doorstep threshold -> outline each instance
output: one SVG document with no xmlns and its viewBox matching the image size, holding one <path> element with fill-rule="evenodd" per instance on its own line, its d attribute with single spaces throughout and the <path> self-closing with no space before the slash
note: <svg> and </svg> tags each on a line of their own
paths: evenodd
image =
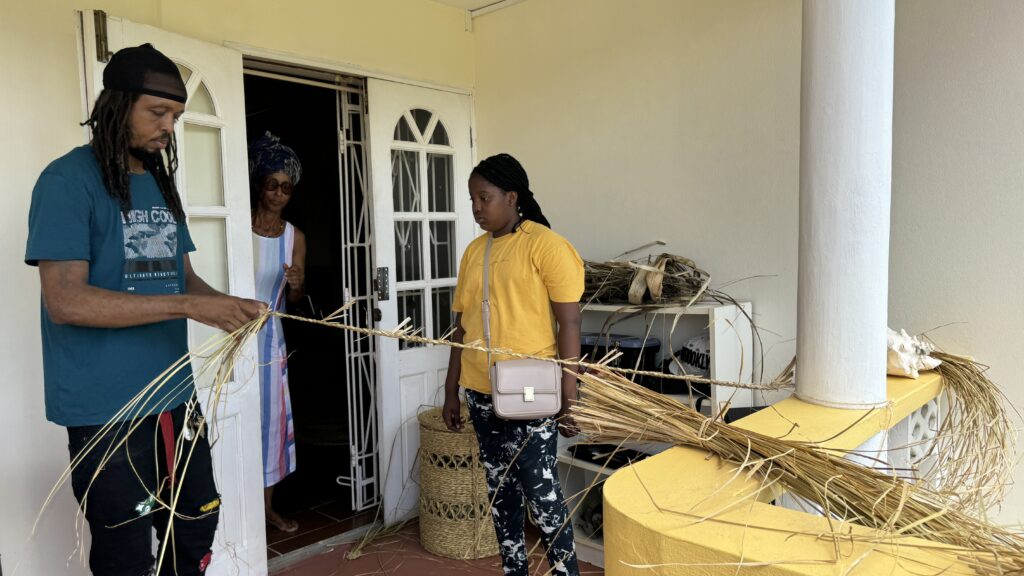
<svg viewBox="0 0 1024 576">
<path fill-rule="evenodd" d="M 289 568 L 310 558 L 333 551 L 336 547 L 359 539 L 372 529 L 378 526 L 381 522 L 377 521 L 366 524 L 343 533 L 276 557 L 268 561 L 268 571 L 271 575 Z"/>
</svg>

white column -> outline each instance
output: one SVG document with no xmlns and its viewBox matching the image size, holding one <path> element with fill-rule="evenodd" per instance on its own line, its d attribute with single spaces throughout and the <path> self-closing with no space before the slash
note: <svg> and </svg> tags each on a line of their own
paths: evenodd
<svg viewBox="0 0 1024 576">
<path fill-rule="evenodd" d="M 829 406 L 859 408 L 880 405 L 886 401 L 886 338 L 891 174 L 895 0 L 803 0 L 800 175 L 800 210 L 796 395 L 806 401 Z"/>
</svg>

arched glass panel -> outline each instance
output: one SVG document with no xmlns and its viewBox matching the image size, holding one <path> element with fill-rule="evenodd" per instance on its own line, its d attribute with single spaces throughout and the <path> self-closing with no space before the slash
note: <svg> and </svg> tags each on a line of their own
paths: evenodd
<svg viewBox="0 0 1024 576">
<path fill-rule="evenodd" d="M 216 116 L 217 114 L 213 99 L 205 82 L 201 82 L 196 90 L 189 99 L 187 106 L 187 111 L 200 113 L 209 115 Z"/>
<path fill-rule="evenodd" d="M 429 143 L 437 145 L 450 146 L 450 143 L 447 132 L 440 120 L 436 124 L 433 133 L 430 138 Z"/>
<path fill-rule="evenodd" d="M 393 139 L 397 141 L 410 142 L 417 142 L 415 134 L 405 118 L 401 117 L 396 125 L 394 132 Z"/>
</svg>

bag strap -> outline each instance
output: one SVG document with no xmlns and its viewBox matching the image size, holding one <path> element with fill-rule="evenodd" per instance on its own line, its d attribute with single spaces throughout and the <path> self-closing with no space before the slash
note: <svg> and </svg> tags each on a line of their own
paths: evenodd
<svg viewBox="0 0 1024 576">
<path fill-rule="evenodd" d="M 493 236 L 488 234 L 483 263 L 483 282 L 482 305 L 482 319 L 485 342 L 488 349 L 487 356 L 487 370 L 490 371 L 491 361 L 491 354 L 490 350 L 491 346 L 490 313 L 489 292 L 489 264 L 491 249 L 493 241 Z"/>
</svg>

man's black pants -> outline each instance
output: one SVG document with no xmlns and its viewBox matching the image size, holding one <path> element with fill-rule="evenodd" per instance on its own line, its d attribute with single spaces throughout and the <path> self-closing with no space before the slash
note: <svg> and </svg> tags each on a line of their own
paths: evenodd
<svg viewBox="0 0 1024 576">
<path fill-rule="evenodd" d="M 89 524 L 92 540 L 89 559 L 90 568 L 95 576 L 143 576 L 154 572 L 153 537 L 154 528 L 160 543 L 157 549 L 158 557 L 168 534 L 170 539 L 157 573 L 161 575 L 191 576 L 203 573 L 210 560 L 211 548 L 219 517 L 220 501 L 213 477 L 210 449 L 204 426 L 196 426 L 200 416 L 198 402 L 189 402 L 170 411 L 117 425 L 107 432 L 71 473 L 73 490 Z M 68 427 L 70 455 L 73 460 L 101 430 L 102 426 Z M 127 436 L 127 442 L 112 452 L 97 475 L 97 468 L 105 454 Z M 176 493 L 178 498 L 172 518 L 169 508 Z M 193 422 L 193 432 L 185 434 L 187 419 Z M 194 414 L 187 414 L 187 405 L 193 405 Z M 139 426 L 128 435 L 133 423 Z M 175 443 L 180 451 L 175 458 Z M 192 439 L 198 437 L 193 450 Z"/>
</svg>

